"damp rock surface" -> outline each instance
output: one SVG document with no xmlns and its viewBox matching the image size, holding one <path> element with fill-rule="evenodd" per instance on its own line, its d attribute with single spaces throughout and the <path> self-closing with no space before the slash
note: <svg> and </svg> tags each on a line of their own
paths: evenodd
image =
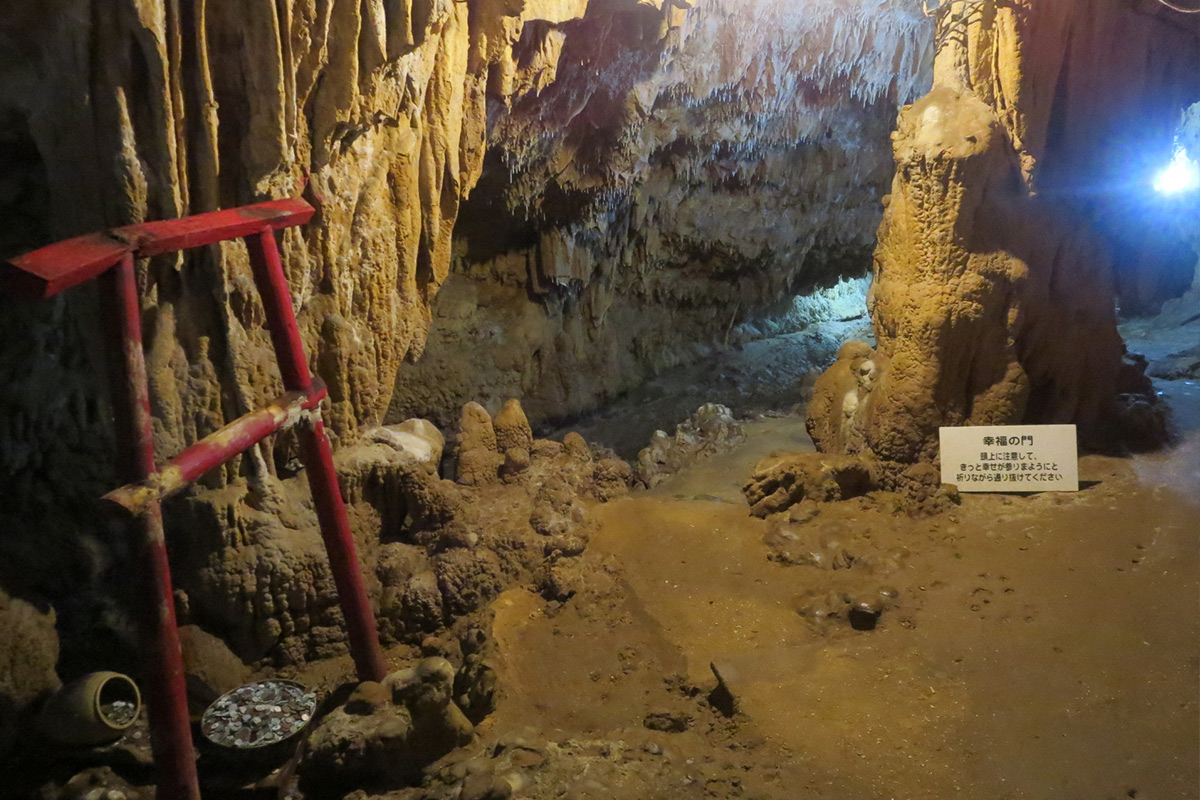
<svg viewBox="0 0 1200 800">
<path fill-rule="evenodd" d="M 877 345 L 846 347 L 817 384 L 808 412 L 810 433 L 818 448 L 829 453 L 870 454 L 890 473 L 937 458 L 938 427 L 1052 422 L 1077 424 L 1083 445 L 1113 451 L 1161 446 L 1166 430 L 1143 366 L 1127 362 L 1115 315 L 1117 254 L 1102 220 L 1067 188 L 1112 172 L 1112 155 L 1096 132 L 1126 129 L 1154 130 L 1164 153 L 1184 108 L 1200 90 L 1194 78 L 1172 81 L 1194 58 L 1196 40 L 1177 30 L 1169 32 L 1129 9 L 1086 4 L 1055 6 L 1030 4 L 973 20 L 942 6 L 932 90 L 900 112 L 892 142 L 896 169 L 879 230 L 869 308 Z M 1073 73 L 1070 92 L 1036 95 L 1018 89 L 1041 75 Z M 1115 54 L 1154 51 L 1165 60 L 1156 68 Z M 1072 24 L 1076 14 L 1089 17 L 1088 35 Z M 1151 86 L 1160 87 L 1150 103 L 1134 102 Z"/>
<path fill-rule="evenodd" d="M 53 611 L 45 611 L 18 597 L 12 597 L 0 587 L 0 629 L 4 634 L 0 639 L 0 759 L 5 757 L 17 738 L 22 720 L 28 721 L 26 714 L 32 703 L 62 685 L 54 669 L 58 657 L 59 641 L 55 629 L 55 616 Z"/>
<path fill-rule="evenodd" d="M 398 787 L 417 782 L 424 767 L 472 739 L 472 725 L 453 701 L 455 670 L 445 659 L 435 657 L 422 660 L 410 668 L 389 675 L 382 684 L 375 684 L 370 703 L 361 684 L 344 703 L 327 711 L 314 726 L 296 763 L 296 773 L 302 797 L 318 797 L 365 786 Z"/>
</svg>

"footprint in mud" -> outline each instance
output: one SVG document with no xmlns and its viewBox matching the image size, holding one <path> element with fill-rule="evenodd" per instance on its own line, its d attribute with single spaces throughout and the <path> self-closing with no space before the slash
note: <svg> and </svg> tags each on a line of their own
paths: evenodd
<svg viewBox="0 0 1200 800">
<path fill-rule="evenodd" d="M 971 600 L 970 609 L 975 612 L 981 612 L 985 606 L 991 604 L 992 591 L 984 587 L 976 587 L 970 592 Z"/>
<path fill-rule="evenodd" d="M 976 577 L 981 580 L 968 594 L 967 602 L 971 611 L 978 613 L 980 619 L 987 619 L 993 615 L 998 615 L 998 619 L 1003 622 L 1018 618 L 1031 623 L 1034 619 L 1032 606 L 1024 605 L 1018 606 L 1014 597 L 1017 591 L 1009 583 L 1008 576 L 1000 575 L 993 577 L 986 573 L 981 573 Z"/>
</svg>

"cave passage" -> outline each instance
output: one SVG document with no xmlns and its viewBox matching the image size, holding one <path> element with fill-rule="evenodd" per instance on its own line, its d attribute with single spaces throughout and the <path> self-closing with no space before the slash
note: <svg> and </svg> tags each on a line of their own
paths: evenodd
<svg viewBox="0 0 1200 800">
<path fill-rule="evenodd" d="M 0 0 L 0 796 L 32 800 L 474 800 L 931 798 L 1200 798 L 1200 541 L 1200 13 L 1168 0 L 348 0 L 255 2 Z M 148 402 L 144 428 L 160 458 L 228 440 L 231 424 L 295 388 L 300 362 L 281 375 L 268 320 L 296 317 L 290 352 L 319 379 L 307 408 L 280 409 L 254 445 L 174 492 L 160 509 L 173 593 L 149 609 L 135 591 L 156 531 L 106 501 L 133 450 L 120 431 L 103 334 L 111 312 L 95 280 L 36 301 L 12 291 L 13 259 L 53 243 L 135 251 L 137 226 L 274 202 L 302 211 L 277 233 L 279 302 L 265 309 L 254 279 L 265 261 L 237 237 L 134 261 L 125 321 L 140 320 Z M 995 458 L 996 492 L 943 481 L 940 429 L 1052 425 L 1077 433 L 1078 492 L 1001 488 L 1023 454 Z M 340 563 L 318 521 L 340 494 L 346 513 Z M 321 429 L 333 454 L 315 504 L 308 479 Z M 167 637 L 177 619 L 182 675 L 149 657 Z M 160 685 L 179 689 L 178 728 L 167 736 Z M 382 655 L 356 672 L 348 629 Z"/>
</svg>

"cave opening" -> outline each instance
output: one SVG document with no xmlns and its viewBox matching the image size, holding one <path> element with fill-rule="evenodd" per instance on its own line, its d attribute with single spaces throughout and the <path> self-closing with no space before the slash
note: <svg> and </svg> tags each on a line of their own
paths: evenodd
<svg viewBox="0 0 1200 800">
<path fill-rule="evenodd" d="M 1176 0 L 346 0 L 227 3 L 0 0 L 0 777 L 4 798 L 468 800 L 590 798 L 1199 797 L 1200 537 L 1200 14 Z M 133 297 L 121 324 L 141 337 L 114 342 L 112 297 Z M 127 470 L 150 443 L 158 461 Z M 149 402 L 129 411 L 139 377 Z"/>
</svg>

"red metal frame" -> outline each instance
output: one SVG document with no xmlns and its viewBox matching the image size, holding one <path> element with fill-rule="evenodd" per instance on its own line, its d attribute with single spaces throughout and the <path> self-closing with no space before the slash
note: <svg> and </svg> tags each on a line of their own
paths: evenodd
<svg viewBox="0 0 1200 800">
<path fill-rule="evenodd" d="M 280 429 L 297 423 L 301 452 L 347 629 L 352 654 L 360 680 L 382 681 L 386 669 L 324 427 L 317 410 L 326 390 L 310 373 L 273 232 L 309 221 L 315 210 L 301 199 L 292 198 L 176 219 L 133 225 L 59 242 L 0 265 L 0 277 L 10 290 L 37 297 L 48 297 L 95 277 L 101 277 L 110 331 L 122 355 L 113 377 L 118 442 L 128 443 L 128 484 L 104 496 L 135 514 L 141 535 L 138 562 L 140 629 L 146 661 L 148 710 L 160 800 L 200 800 L 186 697 L 186 691 L 161 514 L 161 500 Z M 156 469 L 148 388 L 142 343 L 141 312 L 134 271 L 134 260 L 232 239 L 245 239 L 286 393 L 268 406 L 239 418 L 175 456 L 160 470 Z"/>
<path fill-rule="evenodd" d="M 327 394 L 323 386 L 314 386 L 312 393 L 288 392 L 263 408 L 245 415 L 197 442 L 171 460 L 161 469 L 138 482 L 125 485 L 106 494 L 105 499 L 123 506 L 132 513 L 137 514 L 146 510 L 152 502 L 159 502 L 184 488 L 212 469 L 253 446 L 267 437 L 302 420 L 304 414 L 318 409 L 321 401 Z"/>
</svg>

